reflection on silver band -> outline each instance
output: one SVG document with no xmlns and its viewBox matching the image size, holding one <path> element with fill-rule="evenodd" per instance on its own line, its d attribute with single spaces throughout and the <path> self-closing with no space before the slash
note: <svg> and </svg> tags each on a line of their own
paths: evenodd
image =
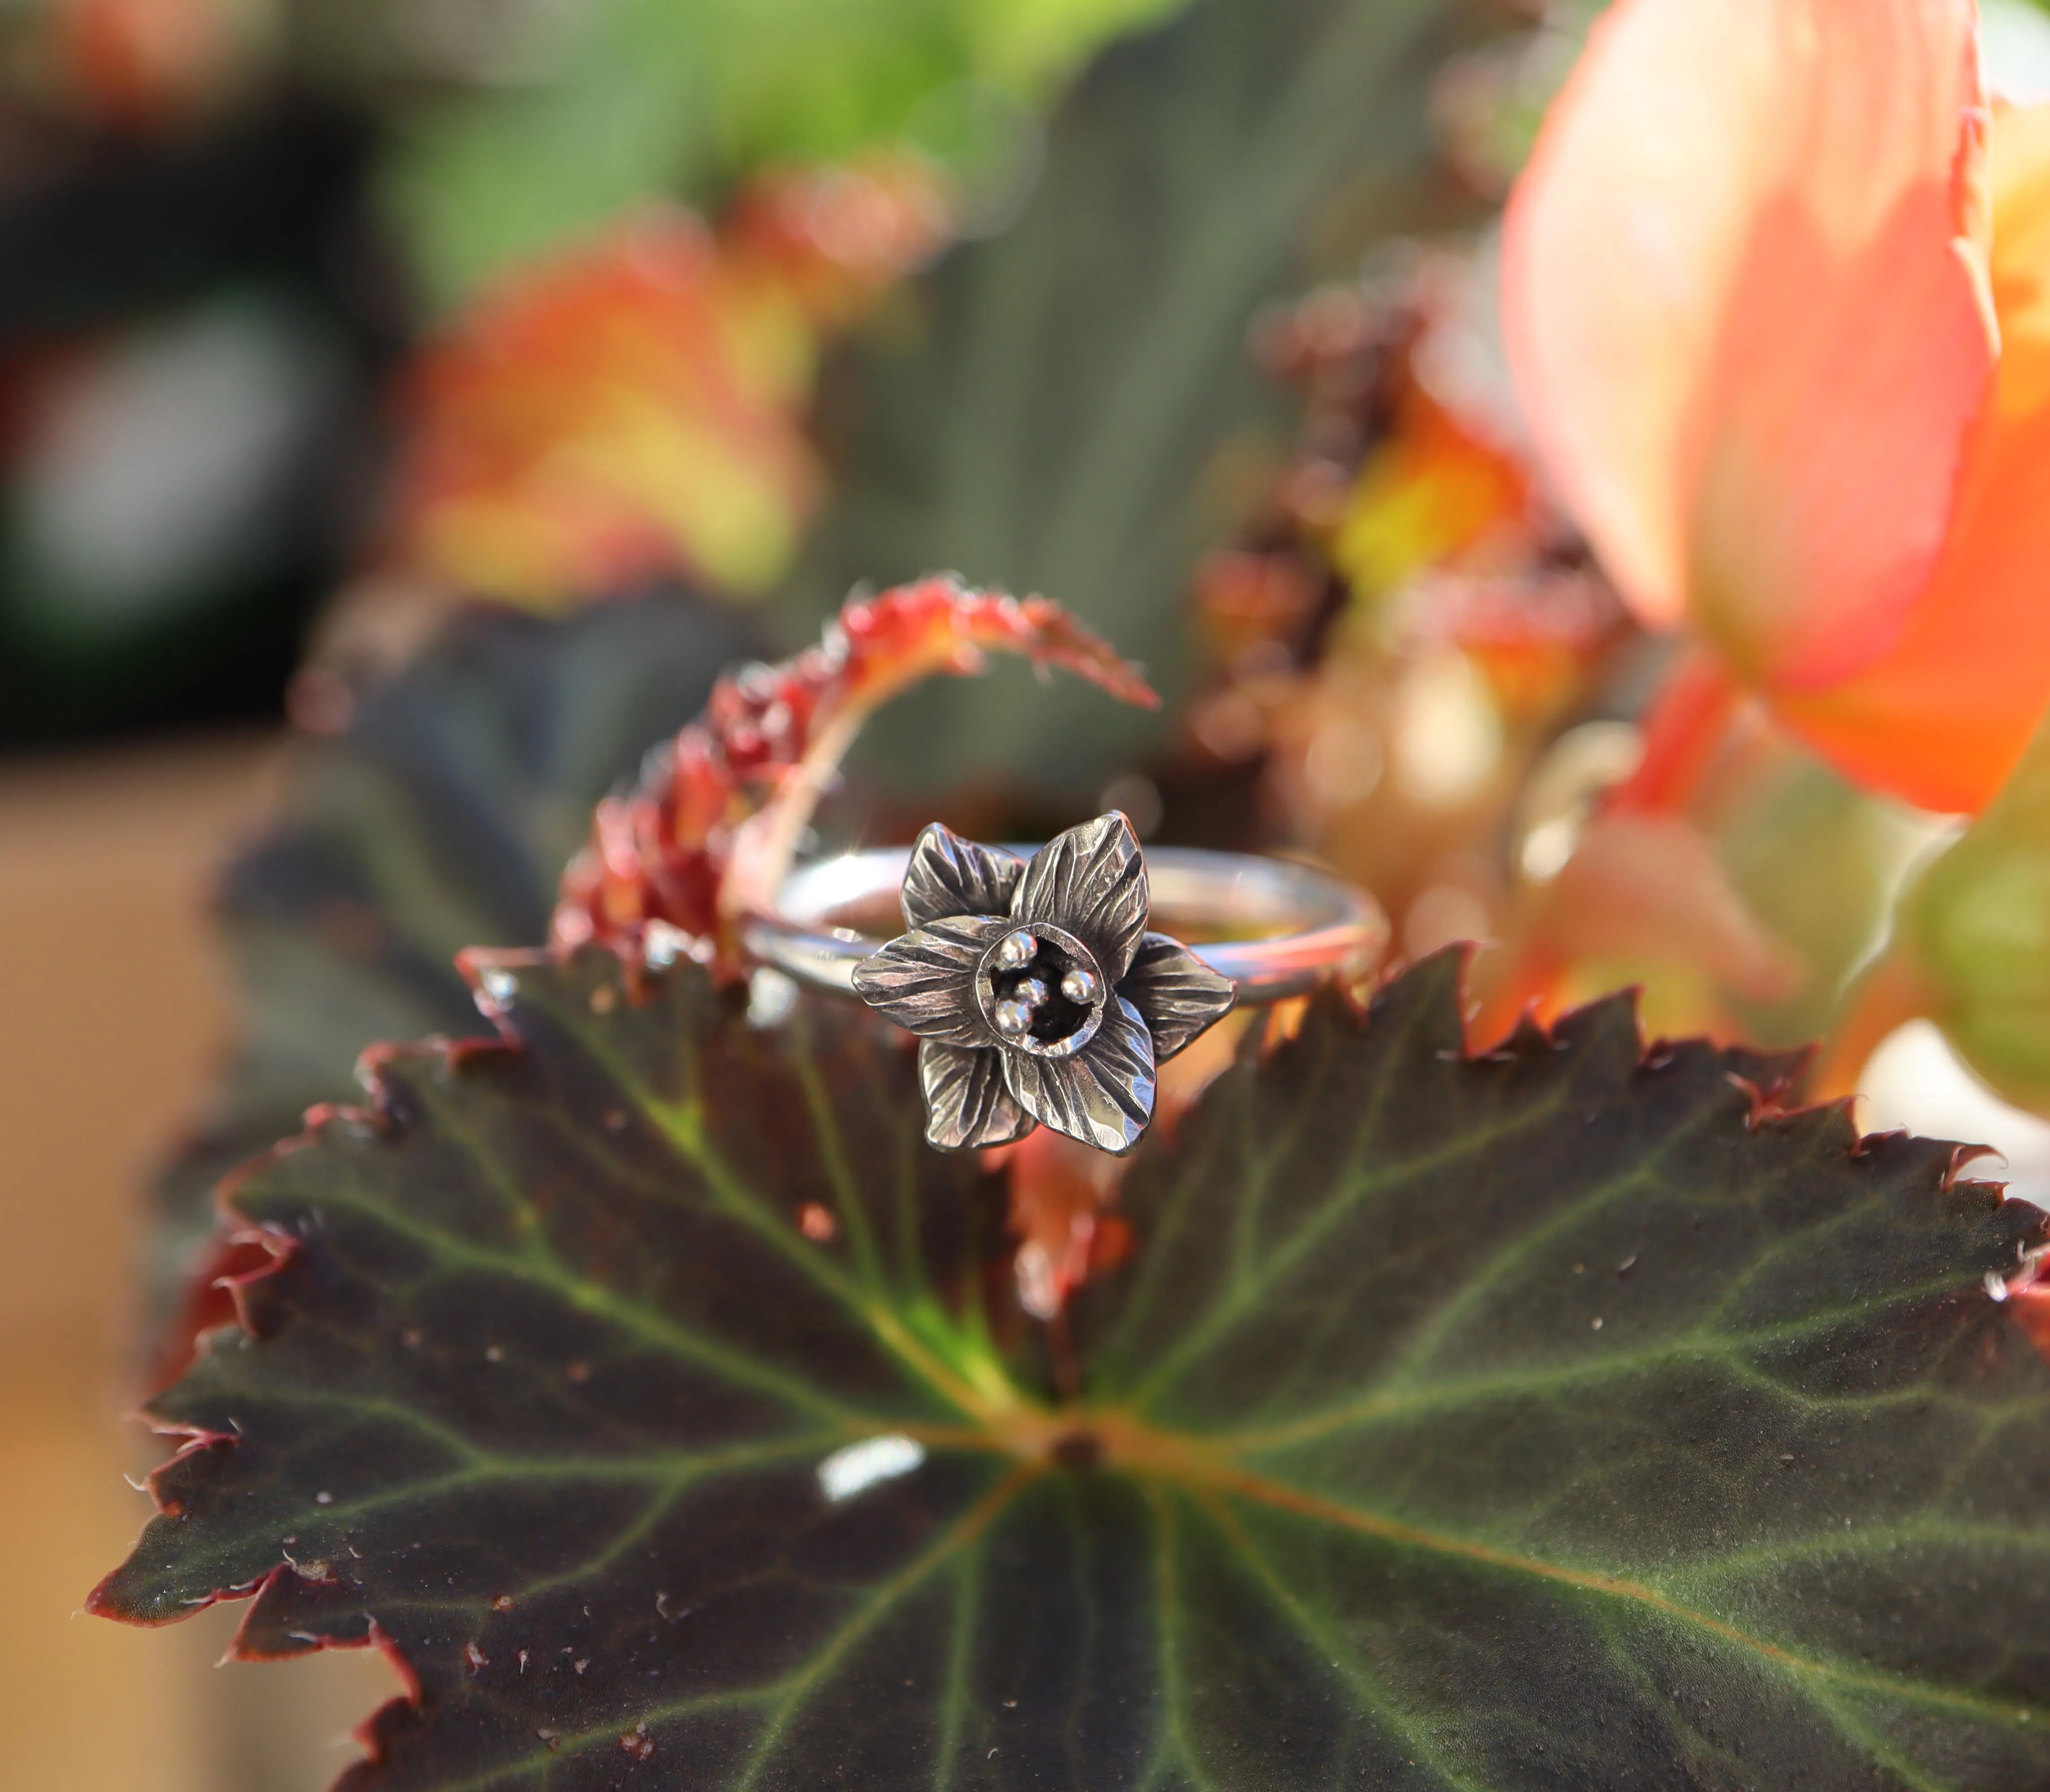
<svg viewBox="0 0 2050 1792">
<path fill-rule="evenodd" d="M 1331 974 L 1371 963 L 1384 942 L 1385 924 L 1371 898 L 1331 875 L 1288 861 L 1189 848 L 1162 847 L 1148 850 L 1144 856 L 1156 925 L 1190 943 L 1189 950 L 1236 986 L 1240 1003 L 1269 1003 L 1306 992 Z M 854 968 L 882 947 L 887 937 L 861 932 L 848 922 L 863 919 L 897 930 L 896 906 L 911 849 L 898 847 L 852 852 L 801 867 L 784 885 L 778 915 L 750 918 L 742 929 L 745 945 L 757 958 L 816 987 L 852 994 Z M 1202 934 L 1222 933 L 1256 937 L 1203 941 Z M 1006 849 L 1027 857 L 1035 849 L 1015 846 Z"/>
</svg>

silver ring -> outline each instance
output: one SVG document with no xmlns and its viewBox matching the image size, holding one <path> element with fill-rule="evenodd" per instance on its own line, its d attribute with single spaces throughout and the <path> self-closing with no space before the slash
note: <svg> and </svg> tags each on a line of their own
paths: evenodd
<svg viewBox="0 0 2050 1792">
<path fill-rule="evenodd" d="M 1268 1003 L 1305 992 L 1327 977 L 1370 967 L 1385 929 L 1371 898 L 1336 878 L 1303 865 L 1242 855 L 1171 847 L 1144 854 L 1125 816 L 1115 811 L 1033 848 L 988 847 L 932 824 L 911 847 L 856 851 L 800 868 L 783 885 L 774 914 L 748 917 L 742 941 L 755 957 L 806 984 L 855 995 L 918 1037 L 930 1143 L 946 1150 L 1011 1143 L 1041 1124 L 1113 1155 L 1132 1150 L 1151 1123 L 1157 1068 L 1239 1003 Z M 1190 946 L 1149 926 L 1156 906 L 1191 929 L 1257 935 Z M 910 931 L 887 941 L 853 926 L 894 895 Z"/>
</svg>

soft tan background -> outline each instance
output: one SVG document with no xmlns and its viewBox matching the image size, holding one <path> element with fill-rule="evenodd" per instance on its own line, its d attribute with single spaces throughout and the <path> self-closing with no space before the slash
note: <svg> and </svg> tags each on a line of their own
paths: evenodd
<svg viewBox="0 0 2050 1792">
<path fill-rule="evenodd" d="M 203 1087 L 228 1023 L 229 994 L 209 939 L 203 906 L 211 871 L 232 840 L 257 822 L 280 770 L 281 749 L 268 737 L 248 736 L 30 762 L 0 769 L 0 1772 L 9 1792 L 308 1792 L 329 1783 L 351 1756 L 345 1732 L 396 1685 L 374 1655 L 347 1651 L 288 1665 L 213 1667 L 234 1626 L 235 1607 L 218 1607 L 169 1631 L 138 1632 L 78 1613 L 90 1586 L 123 1553 L 150 1508 L 123 1479 L 161 1459 L 164 1445 L 128 1419 L 131 1304 L 141 1181 L 152 1156 Z"/>
</svg>

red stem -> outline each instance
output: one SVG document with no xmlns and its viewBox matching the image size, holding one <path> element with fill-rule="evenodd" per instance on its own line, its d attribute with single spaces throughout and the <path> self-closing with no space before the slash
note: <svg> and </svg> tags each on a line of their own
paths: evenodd
<svg viewBox="0 0 2050 1792">
<path fill-rule="evenodd" d="M 1608 793 L 1605 804 L 1608 808 L 1673 814 L 1686 809 L 1723 745 L 1741 691 L 1719 659 L 1699 647 L 1687 649 L 1651 702 L 1641 725 L 1644 752 L 1634 773 Z"/>
</svg>

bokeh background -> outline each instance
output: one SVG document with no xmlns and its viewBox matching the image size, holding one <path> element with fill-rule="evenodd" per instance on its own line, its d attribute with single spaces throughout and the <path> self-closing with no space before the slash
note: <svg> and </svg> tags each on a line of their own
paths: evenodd
<svg viewBox="0 0 2050 1792">
<path fill-rule="evenodd" d="M 937 811 L 994 836 L 1117 804 L 1156 838 L 1317 851 L 1374 888 L 1409 952 L 1514 926 L 1518 889 L 1563 865 L 1591 798 L 1631 754 L 1630 719 L 1663 667 L 1529 473 L 1491 341 L 1491 220 L 1600 0 L 1399 0 L 1358 7 L 1346 61 L 1306 49 L 1343 6 L 1311 0 L 11 0 L 0 8 L 0 1775 L 9 1787 L 311 1792 L 349 1759 L 349 1728 L 396 1685 L 374 1654 L 218 1669 L 232 1609 L 153 1636 L 76 1615 L 148 1512 L 138 1478 L 162 1452 L 124 1414 L 155 1376 L 209 1246 L 207 1189 L 315 1101 L 341 1097 L 363 1043 L 471 1024 L 452 950 L 536 941 L 594 802 L 696 709 L 722 665 L 802 643 L 855 583 L 939 568 L 1058 597 L 1151 668 L 1171 701 L 1156 719 L 1016 673 L 926 694 L 874 731 L 831 826 L 879 838 Z M 1690 917 L 1693 947 L 1631 933 L 1585 953 L 1589 986 L 1648 976 L 1658 1021 L 1795 1040 L 1821 1027 L 1902 876 L 1949 824 L 1865 797 L 1761 742 L 1710 793 L 1716 875 L 1746 906 Z M 1870 1120 L 1998 1141 L 2021 1186 L 2050 1187 L 2050 1129 L 1993 1101 L 1923 1026 L 1890 1041 L 1870 1076 Z M 2010 92 L 2050 92 L 2050 18 L 2025 0 L 1988 0 L 1987 53 Z M 1753 929 L 1809 966 L 1791 980 Z"/>
</svg>

